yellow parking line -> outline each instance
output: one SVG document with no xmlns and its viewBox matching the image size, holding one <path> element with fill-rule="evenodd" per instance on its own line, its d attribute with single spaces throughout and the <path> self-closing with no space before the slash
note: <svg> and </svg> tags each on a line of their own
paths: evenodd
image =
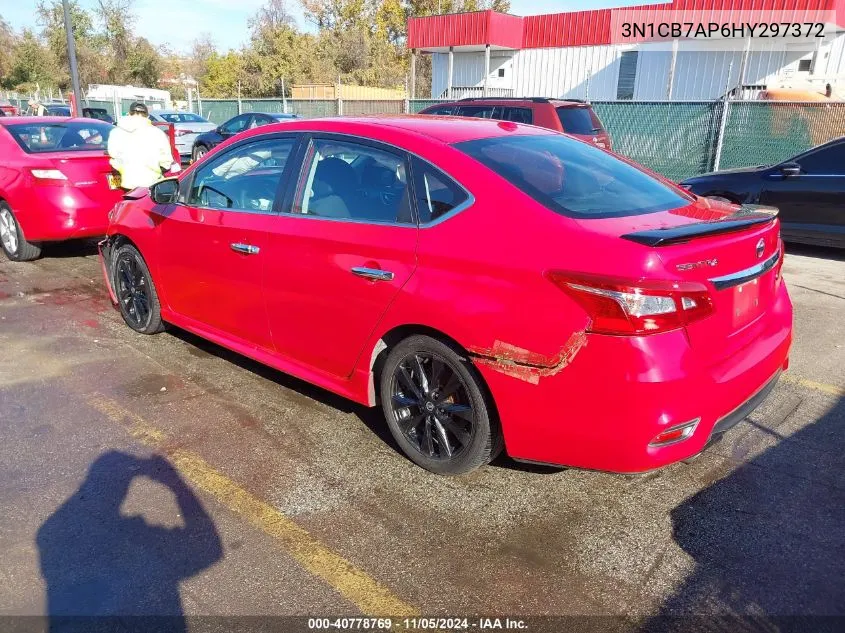
<svg viewBox="0 0 845 633">
<path fill-rule="evenodd" d="M 838 397 L 845 397 L 845 388 L 818 382 L 787 374 L 781 378 L 786 382 L 821 392 Z"/>
<path fill-rule="evenodd" d="M 89 399 L 90 404 L 110 419 L 123 425 L 134 438 L 143 443 L 166 453 L 176 468 L 188 482 L 210 494 L 229 509 L 239 514 L 260 530 L 276 538 L 285 550 L 307 571 L 323 580 L 368 616 L 415 616 L 420 611 L 397 597 L 386 587 L 320 542 L 278 510 L 256 497 L 216 470 L 198 455 L 183 449 L 165 450 L 166 435 L 146 422 L 142 417 L 123 408 L 113 401 L 98 395 Z"/>
</svg>

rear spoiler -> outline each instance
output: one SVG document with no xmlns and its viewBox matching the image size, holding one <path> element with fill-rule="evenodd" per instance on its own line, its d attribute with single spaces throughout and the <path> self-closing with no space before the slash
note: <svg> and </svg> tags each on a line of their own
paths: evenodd
<svg viewBox="0 0 845 633">
<path fill-rule="evenodd" d="M 695 238 L 738 231 L 757 225 L 764 224 L 774 221 L 778 214 L 778 208 L 757 205 L 742 205 L 739 211 L 733 214 L 717 220 L 699 222 L 673 227 L 647 230 L 621 235 L 621 238 L 649 246 L 662 246 L 686 242 Z"/>
</svg>

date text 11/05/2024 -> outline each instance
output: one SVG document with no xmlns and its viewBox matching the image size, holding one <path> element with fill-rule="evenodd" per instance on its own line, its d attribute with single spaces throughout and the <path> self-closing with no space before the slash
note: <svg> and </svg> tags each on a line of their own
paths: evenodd
<svg viewBox="0 0 845 633">
<path fill-rule="evenodd" d="M 308 630 L 347 630 L 370 631 L 388 630 L 411 631 L 423 630 L 436 631 L 455 631 L 470 630 L 485 631 L 508 630 L 528 630 L 528 625 L 525 620 L 514 618 L 482 617 L 471 618 L 463 617 L 435 617 L 387 618 L 346 617 L 348 618 L 308 618 Z"/>
</svg>

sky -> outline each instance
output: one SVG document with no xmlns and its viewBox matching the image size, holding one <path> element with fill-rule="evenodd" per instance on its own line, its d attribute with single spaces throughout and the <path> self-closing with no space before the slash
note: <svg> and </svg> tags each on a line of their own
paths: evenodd
<svg viewBox="0 0 845 633">
<path fill-rule="evenodd" d="M 166 0 L 135 0 L 133 8 L 137 17 L 136 32 L 156 45 L 168 44 L 176 51 L 187 52 L 192 42 L 202 33 L 208 32 L 220 49 L 239 48 L 248 38 L 248 20 L 266 0 L 196 0 L 192 1 Z M 527 15 L 602 8 L 644 3 L 644 0 L 511 0 L 511 13 L 518 15 Z M 39 28 L 31 2 L 7 0 L 0 3 L 0 14 L 16 31 L 25 28 Z M 301 28 L 307 29 L 300 3 L 294 0 L 287 3 Z M 90 9 L 97 5 L 97 0 L 80 0 L 81 6 Z"/>
</svg>

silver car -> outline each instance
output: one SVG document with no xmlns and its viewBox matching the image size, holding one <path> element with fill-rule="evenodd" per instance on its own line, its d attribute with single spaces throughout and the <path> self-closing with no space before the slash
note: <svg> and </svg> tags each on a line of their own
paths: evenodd
<svg viewBox="0 0 845 633">
<path fill-rule="evenodd" d="M 215 129 L 216 125 L 199 115 L 189 112 L 170 110 L 149 110 L 149 119 L 154 122 L 169 123 L 174 125 L 175 145 L 180 155 L 185 159 L 190 159 L 194 141 L 199 134 Z"/>
</svg>

